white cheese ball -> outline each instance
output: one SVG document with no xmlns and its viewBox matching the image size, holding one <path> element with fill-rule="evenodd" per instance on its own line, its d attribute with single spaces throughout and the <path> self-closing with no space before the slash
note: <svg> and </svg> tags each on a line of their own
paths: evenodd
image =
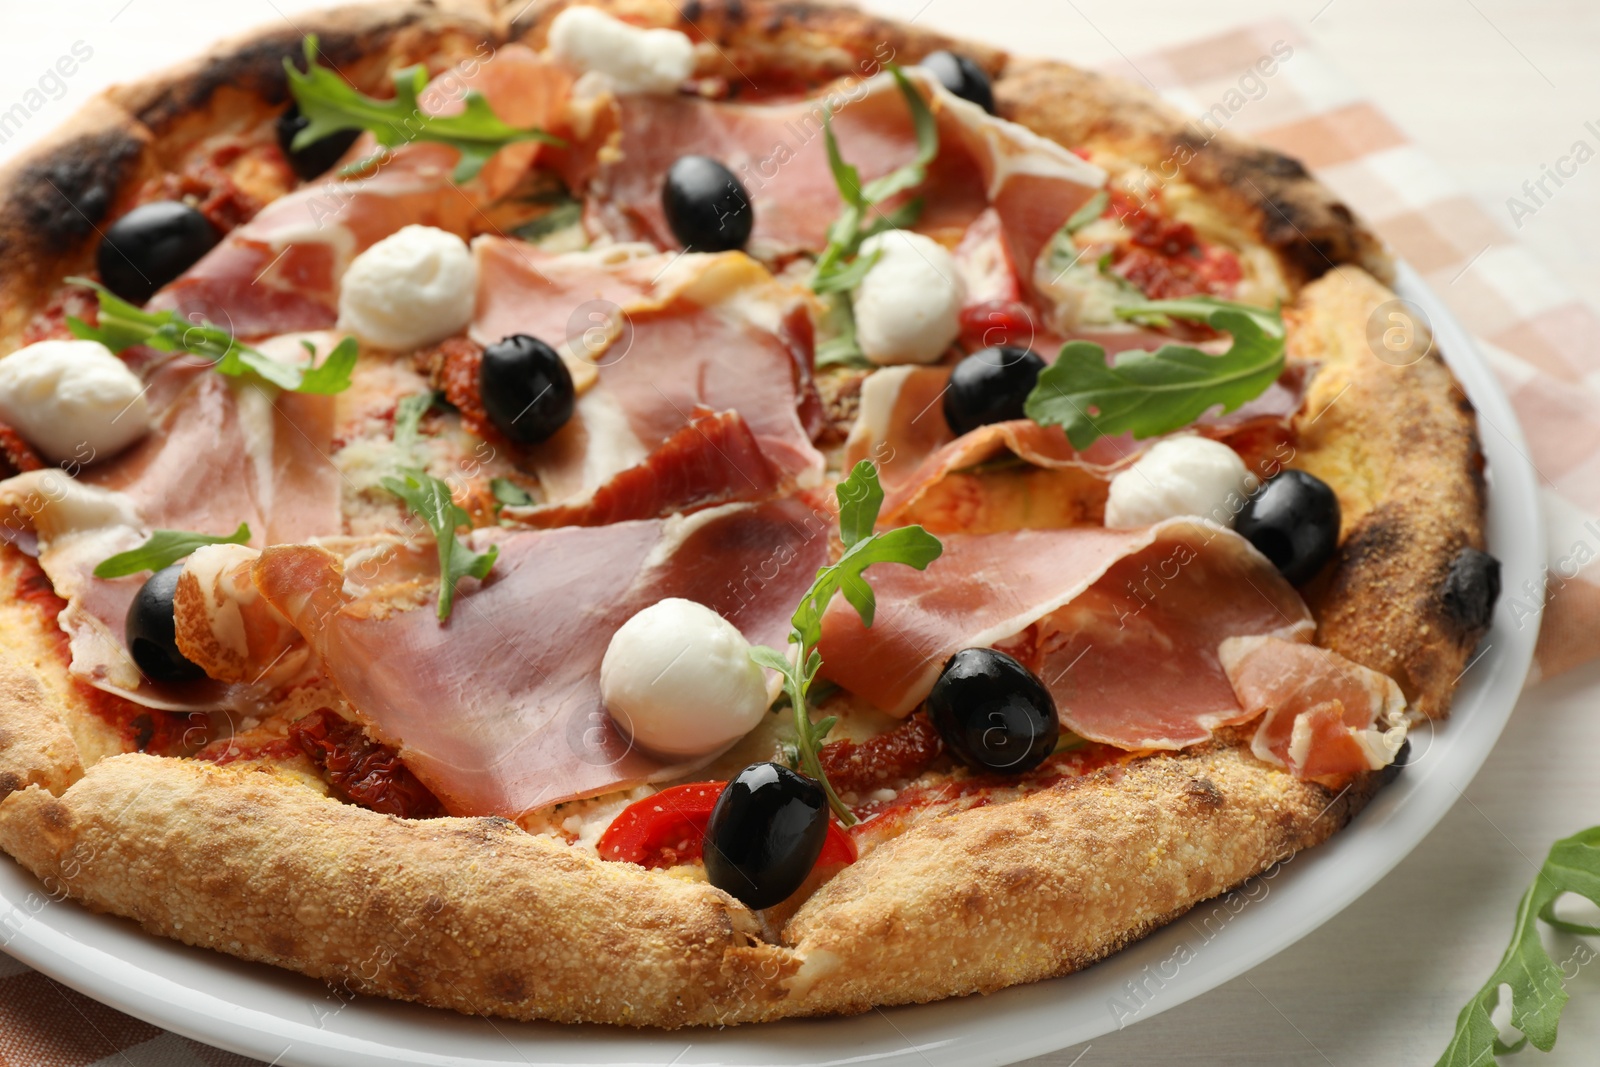
<svg viewBox="0 0 1600 1067">
<path fill-rule="evenodd" d="M 617 93 L 672 93 L 694 73 L 694 45 L 686 35 L 676 30 L 639 28 L 593 8 L 578 6 L 562 10 L 551 23 L 548 38 L 551 53 L 580 70 L 607 75 Z"/>
<path fill-rule="evenodd" d="M 694 757 L 712 754 L 739 739 L 760 723 L 770 703 L 764 673 L 749 657 L 750 646 L 738 629 L 711 609 L 686 599 L 668 598 L 637 613 L 615 632 L 602 661 L 600 679 L 602 697 L 613 720 L 639 745 L 660 754 L 675 757 Z"/>
<path fill-rule="evenodd" d="M 0 360 L 0 419 L 11 425 L 51 463 L 85 465 L 115 455 L 150 431 L 151 420 L 141 379 L 104 345 L 91 340 L 49 340 L 32 344 Z"/>
<path fill-rule="evenodd" d="M 1189 435 L 1162 440 L 1111 480 L 1104 522 L 1107 528 L 1135 528 L 1179 516 L 1199 516 L 1230 527 L 1254 480 L 1239 455 L 1225 444 L 1199 436 Z"/>
<path fill-rule="evenodd" d="M 943 355 L 959 334 L 959 313 L 965 299 L 965 283 L 952 255 L 940 244 L 927 236 L 904 230 L 892 230 L 873 236 L 863 243 L 860 254 L 882 253 L 855 290 L 853 300 L 857 342 L 868 360 L 879 365 L 934 362 Z"/>
<path fill-rule="evenodd" d="M 477 264 L 467 244 L 460 237 L 435 227 L 408 225 L 357 255 L 343 277 L 339 303 L 339 329 L 355 334 L 365 344 L 384 349 L 409 350 L 437 342 L 464 330 L 474 314 L 477 286 Z"/>
</svg>

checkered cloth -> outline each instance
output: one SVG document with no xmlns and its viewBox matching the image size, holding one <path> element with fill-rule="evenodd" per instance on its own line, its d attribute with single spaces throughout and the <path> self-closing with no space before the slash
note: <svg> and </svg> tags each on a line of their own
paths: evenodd
<svg viewBox="0 0 1600 1067">
<path fill-rule="evenodd" d="M 1550 534 L 1551 595 L 1537 652 L 1536 677 L 1547 677 L 1600 655 L 1600 568 L 1582 569 L 1600 550 L 1600 401 L 1590 383 L 1600 368 L 1600 319 L 1519 246 L 1500 220 L 1491 218 L 1286 24 L 1271 22 L 1131 60 L 1143 78 L 1213 133 L 1218 127 L 1270 144 L 1305 162 L 1424 276 L 1480 341 L 1517 410 L 1540 481 Z M 205 1047 L 105 1007 L 0 955 L 0 1067 L 249 1067 L 254 1061 Z M 1542 590 L 1507 589 L 1503 594 L 1534 606 Z M 1130 76 L 1122 63 L 1112 73 Z"/>
</svg>

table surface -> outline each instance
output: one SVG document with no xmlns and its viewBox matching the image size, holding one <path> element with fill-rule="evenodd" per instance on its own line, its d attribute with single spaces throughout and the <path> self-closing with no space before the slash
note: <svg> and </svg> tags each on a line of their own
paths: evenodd
<svg viewBox="0 0 1600 1067">
<path fill-rule="evenodd" d="M 1374 889 L 1300 944 L 1213 992 L 1104 1038 L 1029 1062 L 1038 1067 L 1095 1067 L 1099 1064 L 1429 1065 L 1445 1046 L 1459 1008 L 1494 967 L 1506 943 L 1518 899 L 1552 840 L 1599 822 L 1600 663 L 1548 682 L 1525 695 L 1494 756 L 1432 836 Z M 1589 0 L 1235 0 L 1207 5 L 1177 0 L 874 0 L 866 6 L 1026 53 L 1053 55 L 1135 76 L 1128 57 L 1262 18 L 1290 18 L 1434 159 L 1592 306 L 1600 308 L 1600 258 L 1587 253 L 1600 242 L 1600 167 L 1582 168 L 1517 225 L 1506 202 L 1583 138 L 1594 140 L 1584 123 L 1600 123 L 1600 10 Z M 69 4 L 0 0 L 0 112 L 20 97 L 59 56 L 83 41 L 94 54 L 54 98 L 0 147 L 0 161 L 42 134 L 104 85 L 201 51 L 221 34 L 291 16 L 306 0 L 74 0 Z M 1568 984 L 1573 996 L 1550 1067 L 1593 1063 L 1600 1048 L 1600 967 L 1584 966 Z"/>
</svg>

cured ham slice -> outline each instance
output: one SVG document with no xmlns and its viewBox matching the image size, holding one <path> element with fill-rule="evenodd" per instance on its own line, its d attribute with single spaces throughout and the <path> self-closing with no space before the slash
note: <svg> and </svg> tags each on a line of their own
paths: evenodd
<svg viewBox="0 0 1600 1067">
<path fill-rule="evenodd" d="M 1062 429 L 1019 420 L 981 427 L 957 438 L 944 419 L 942 403 L 949 367 L 894 367 L 876 371 L 863 382 L 859 412 L 846 444 L 846 464 L 868 457 L 878 461 L 886 496 L 880 519 L 885 523 L 922 522 L 931 529 L 986 530 L 1100 521 L 1110 476 L 1137 458 L 1153 441 L 1135 441 L 1130 437 L 1102 438 L 1080 453 L 1072 448 Z M 1226 415 L 1206 415 L 1191 429 L 1231 445 L 1253 470 L 1269 476 L 1286 460 L 1292 418 L 1303 402 L 1302 371 L 1293 367 L 1260 396 Z M 975 469 L 1014 457 L 1006 478 L 972 475 Z M 1129 331 L 1107 336 L 1124 338 L 1124 348 L 1149 346 L 1152 335 Z"/>
<path fill-rule="evenodd" d="M 334 432 L 333 397 L 281 393 L 269 386 L 223 376 L 177 359 L 154 370 L 149 379 L 154 428 L 140 443 L 114 459 L 87 467 L 75 479 L 59 469 L 36 470 L 0 483 L 0 501 L 33 527 L 39 538 L 39 558 L 58 595 L 69 601 L 59 620 L 70 639 L 73 672 L 95 686 L 152 707 L 178 710 L 238 705 L 251 695 L 207 684 L 179 687 L 157 686 L 143 679 L 124 646 L 126 612 L 147 574 L 111 579 L 94 578 L 93 569 L 108 556 L 139 546 L 156 527 L 225 536 L 247 521 L 256 544 L 304 540 L 341 531 L 339 477 L 326 458 Z"/>
<path fill-rule="evenodd" d="M 707 506 L 745 499 L 763 499 L 775 493 L 782 482 L 743 419 L 735 411 L 701 415 L 663 441 L 641 464 L 622 471 L 582 503 L 510 511 L 511 518 L 531 526 L 546 527 L 603 525 L 620 521 L 693 511 Z"/>
<path fill-rule="evenodd" d="M 969 646 L 1001 647 L 1029 666 L 1051 688 L 1063 725 L 1081 736 L 1129 750 L 1180 748 L 1206 740 L 1217 727 L 1249 720 L 1258 711 L 1241 708 L 1218 657 L 1218 644 L 1229 637 L 1269 636 L 1308 641 L 1314 625 L 1307 607 L 1267 560 L 1235 533 L 1200 521 L 1181 519 L 1134 531 L 1090 527 L 945 536 L 943 555 L 924 572 L 890 567 L 874 573 L 878 617 L 868 629 L 846 604 L 833 603 L 824 618 L 821 649 L 826 676 L 892 715 L 905 716 L 927 695 L 949 655 Z"/>
<path fill-rule="evenodd" d="M 449 623 L 440 625 L 429 597 L 349 596 L 338 559 L 324 550 L 307 546 L 273 547 L 261 555 L 255 581 L 269 601 L 293 621 L 321 653 L 327 671 L 374 736 L 399 750 L 406 764 L 455 815 L 499 815 L 514 819 L 536 808 L 684 773 L 689 769 L 629 747 L 602 708 L 598 680 L 600 662 L 615 630 L 640 609 L 667 597 L 689 598 L 717 610 L 754 642 L 782 646 L 792 609 L 828 556 L 826 527 L 803 502 L 792 500 L 761 506 L 732 506 L 687 517 L 543 531 L 482 530 L 474 537 L 500 544 L 500 557 L 486 583 L 463 582 Z"/>
<path fill-rule="evenodd" d="M 293 331 L 328 329 L 337 319 L 338 283 L 357 254 L 409 224 L 434 226 L 465 237 L 492 226 L 483 208 L 511 189 L 544 146 L 530 141 L 502 148 L 473 181 L 458 186 L 449 179 L 460 155 L 456 149 L 439 143 L 412 142 L 396 148 L 369 174 L 355 179 L 340 179 L 337 168 L 324 178 L 273 201 L 150 301 L 153 309 L 171 309 L 224 326 L 244 341 Z M 523 46 L 508 45 L 467 75 L 445 74 L 421 94 L 422 107 L 438 115 L 459 110 L 469 87 L 482 92 L 500 116 L 513 125 L 558 129 L 570 88 L 570 77 Z M 362 137 L 347 156 L 355 161 L 373 155 L 378 148 L 370 136 Z"/>
<path fill-rule="evenodd" d="M 329 179 L 294 191 L 269 204 L 255 218 L 231 232 L 219 245 L 149 302 L 153 309 L 171 309 L 221 325 L 244 341 L 287 332 L 331 328 L 337 319 L 338 283 L 356 255 L 408 224 L 433 226 L 466 236 L 478 217 L 478 205 L 448 180 L 459 153 L 441 144 L 412 144 L 401 147 L 372 176 L 350 180 Z"/>
<path fill-rule="evenodd" d="M 552 257 L 517 242 L 482 237 L 474 245 L 480 264 L 480 298 L 470 336 L 487 345 L 513 333 L 527 333 L 552 343 L 589 382 L 567 427 L 528 454 L 546 496 L 543 510 L 507 512 L 536 526 L 646 518 L 712 503 L 765 498 L 781 487 L 808 487 L 820 481 L 823 461 L 808 432 L 819 404 L 811 379 L 812 340 L 805 296 L 741 253 L 672 256 L 633 248 Z"/>
<path fill-rule="evenodd" d="M 1358 773 L 1390 765 L 1404 740 L 1406 700 L 1395 680 L 1355 663 L 1330 650 L 1271 637 L 1231 637 L 1220 645 L 1220 660 L 1243 708 L 1252 716 L 1262 714 L 1251 748 L 1260 759 L 1288 768 L 1298 776 L 1336 787 Z"/>
<path fill-rule="evenodd" d="M 821 122 L 830 100 L 837 106 L 832 123 L 844 158 L 859 168 L 864 183 L 888 173 L 916 158 L 916 142 L 910 114 L 892 76 L 885 73 L 827 97 L 774 105 L 714 103 L 689 97 L 625 96 L 618 103 L 621 159 L 599 170 L 597 218 L 616 238 L 650 240 L 667 247 L 678 246 L 660 208 L 662 177 L 686 145 L 722 161 L 740 177 L 752 199 L 755 223 L 749 247 L 754 255 L 770 259 L 822 248 L 841 204 L 826 154 Z M 997 209 L 1005 244 L 1014 263 L 1031 265 L 1059 227 L 1104 184 L 1104 173 L 1063 148 L 946 92 L 917 68 L 907 68 L 937 118 L 941 149 L 918 193 L 927 206 L 915 228 L 934 235 L 959 234 L 992 204 Z"/>
</svg>

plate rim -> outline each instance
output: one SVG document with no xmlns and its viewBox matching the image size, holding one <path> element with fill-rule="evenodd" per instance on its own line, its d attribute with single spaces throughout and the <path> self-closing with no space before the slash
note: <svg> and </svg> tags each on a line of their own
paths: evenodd
<svg viewBox="0 0 1600 1067">
<path fill-rule="evenodd" d="M 1001 1066 L 1096 1038 L 1203 994 L 1285 950 L 1360 898 L 1413 850 L 1455 803 L 1495 746 L 1528 676 L 1544 604 L 1535 605 L 1533 624 L 1510 629 L 1509 596 L 1496 607 L 1495 630 L 1504 636 L 1478 654 L 1448 725 L 1472 724 L 1442 731 L 1398 780 L 1382 790 L 1350 828 L 1195 909 L 1117 954 L 1081 972 L 1001 991 L 826 1020 L 792 1020 L 720 1030 L 660 1031 L 492 1020 L 376 998 L 339 1001 L 313 979 L 145 934 L 129 921 L 40 898 L 42 886 L 8 858 L 0 867 L 0 948 L 41 973 L 145 1022 L 214 1046 L 288 1067 L 362 1067 L 369 1064 L 661 1063 L 749 1065 L 858 1063 Z M 1475 407 L 1489 469 L 1489 535 L 1506 571 L 1505 589 L 1518 590 L 1528 570 L 1541 574 L 1546 558 L 1539 483 L 1510 401 L 1474 338 L 1409 264 L 1396 261 L 1396 293 L 1424 311 L 1446 361 Z M 309 1022 L 298 1022 L 216 991 L 250 989 L 275 1004 L 303 1001 Z M 493 1033 L 476 1042 L 464 1032 L 485 1022 Z M 1104 996 L 1099 1020 L 1081 1009 Z M 1213 937 L 1208 924 L 1226 909 Z M 139 948 L 126 959 L 111 948 Z M 1275 894 L 1289 905 L 1264 903 Z M 406 1034 L 431 1040 L 408 1044 Z M 1273 923 L 1280 912 L 1297 919 Z"/>
</svg>

